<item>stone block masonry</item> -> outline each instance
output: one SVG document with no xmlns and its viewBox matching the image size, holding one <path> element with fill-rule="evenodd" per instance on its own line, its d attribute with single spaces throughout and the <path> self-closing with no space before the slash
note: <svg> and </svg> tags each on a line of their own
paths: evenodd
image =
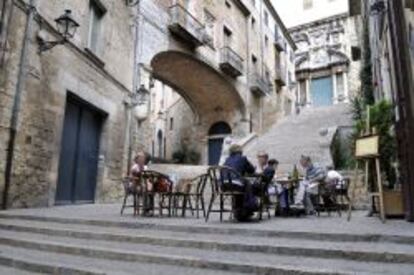
<svg viewBox="0 0 414 275">
<path fill-rule="evenodd" d="M 105 114 L 99 144 L 97 181 L 94 201 L 102 201 L 119 200 L 122 190 L 118 184 L 126 169 L 124 159 L 125 127 L 126 108 L 123 101 L 131 91 L 132 79 L 133 33 L 129 25 L 130 11 L 123 1 L 105 0 L 102 4 L 111 9 L 105 16 L 103 23 L 105 32 L 100 35 L 102 50 L 98 57 L 104 62 L 100 65 L 87 53 L 89 21 L 87 16 L 89 8 L 89 1 L 73 1 L 65 8 L 70 8 L 75 18 L 81 25 L 73 39 L 64 45 L 60 45 L 42 54 L 38 54 L 37 32 L 41 29 L 47 33 L 48 39 L 53 40 L 58 39 L 51 28 L 53 19 L 63 12 L 63 8 L 52 1 L 40 1 L 36 8 L 39 15 L 35 20 L 33 30 L 30 34 L 26 72 L 22 97 L 13 163 L 8 207 L 29 207 L 50 206 L 55 203 L 55 195 L 57 187 L 59 163 L 69 161 L 60 158 L 67 98 L 69 94 Z M 0 193 L 4 190 L 4 171 L 6 163 L 6 147 L 9 137 L 9 125 L 16 84 L 18 66 L 20 58 L 23 31 L 26 18 L 24 2 L 17 1 L 11 15 L 10 30 L 6 38 L 9 50 L 0 71 Z M 45 20 L 41 27 L 39 19 Z"/>
</svg>

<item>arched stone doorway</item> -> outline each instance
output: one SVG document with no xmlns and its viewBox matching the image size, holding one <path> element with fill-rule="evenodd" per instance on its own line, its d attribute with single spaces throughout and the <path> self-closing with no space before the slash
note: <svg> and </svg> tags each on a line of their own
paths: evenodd
<svg viewBox="0 0 414 275">
<path fill-rule="evenodd" d="M 219 164 L 220 159 L 222 151 L 223 144 L 224 138 L 232 134 L 232 130 L 231 127 L 225 122 L 221 121 L 213 124 L 210 128 L 208 134 L 209 138 L 208 139 L 208 164 L 211 165 L 215 165 Z"/>
</svg>

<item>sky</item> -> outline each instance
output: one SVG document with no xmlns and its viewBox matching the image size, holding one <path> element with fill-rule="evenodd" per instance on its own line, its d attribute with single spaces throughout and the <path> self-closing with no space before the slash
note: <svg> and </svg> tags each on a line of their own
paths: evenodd
<svg viewBox="0 0 414 275">
<path fill-rule="evenodd" d="M 305 11 L 303 8 L 303 0 L 271 0 L 276 10 L 282 19 L 286 26 L 288 28 L 303 24 L 314 21 L 334 15 L 348 12 L 348 0 L 313 0 L 313 8 Z"/>
</svg>

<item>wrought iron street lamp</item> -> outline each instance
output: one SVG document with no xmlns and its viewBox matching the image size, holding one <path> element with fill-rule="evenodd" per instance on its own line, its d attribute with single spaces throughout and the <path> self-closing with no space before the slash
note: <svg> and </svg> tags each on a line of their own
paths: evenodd
<svg viewBox="0 0 414 275">
<path fill-rule="evenodd" d="M 56 25 L 58 31 L 61 36 L 61 39 L 54 41 L 41 41 L 40 44 L 39 48 L 39 52 L 43 52 L 48 50 L 56 46 L 56 45 L 63 44 L 69 40 L 67 39 L 69 39 L 73 38 L 75 34 L 77 29 L 80 25 L 74 20 L 71 14 L 71 10 L 65 10 L 65 13 L 55 19 Z"/>
</svg>

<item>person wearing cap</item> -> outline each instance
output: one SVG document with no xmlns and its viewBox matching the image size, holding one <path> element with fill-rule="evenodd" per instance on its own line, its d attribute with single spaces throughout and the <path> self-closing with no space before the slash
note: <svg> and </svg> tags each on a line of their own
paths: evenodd
<svg viewBox="0 0 414 275">
<path fill-rule="evenodd" d="M 239 191 L 243 192 L 244 196 L 239 198 L 236 197 L 235 202 L 234 208 L 235 210 L 234 214 L 236 219 L 240 221 L 244 221 L 253 215 L 253 213 L 257 208 L 257 202 L 252 190 L 252 186 L 248 181 L 243 178 L 232 178 L 231 185 L 225 186 L 222 188 L 232 191 Z M 241 177 L 250 174 L 254 174 L 255 168 L 247 158 L 243 154 L 241 146 L 234 144 L 229 147 L 229 155 L 224 164 L 224 165 L 233 169 L 239 173 Z"/>
<path fill-rule="evenodd" d="M 230 146 L 229 151 L 229 155 L 225 161 L 223 166 L 227 166 L 232 168 L 238 172 L 241 176 L 244 176 L 248 174 L 252 174 L 255 172 L 255 168 L 243 153 L 242 147 L 236 144 L 234 144 Z"/>
<path fill-rule="evenodd" d="M 324 169 L 313 164 L 311 158 L 308 156 L 301 156 L 300 163 L 305 171 L 305 180 L 300 182 L 298 190 L 295 197 L 294 203 L 291 208 L 298 209 L 305 209 L 306 214 L 310 215 L 315 213 L 314 208 L 311 197 L 313 195 L 318 195 L 319 185 L 324 183 L 326 176 L 326 172 Z"/>
</svg>

